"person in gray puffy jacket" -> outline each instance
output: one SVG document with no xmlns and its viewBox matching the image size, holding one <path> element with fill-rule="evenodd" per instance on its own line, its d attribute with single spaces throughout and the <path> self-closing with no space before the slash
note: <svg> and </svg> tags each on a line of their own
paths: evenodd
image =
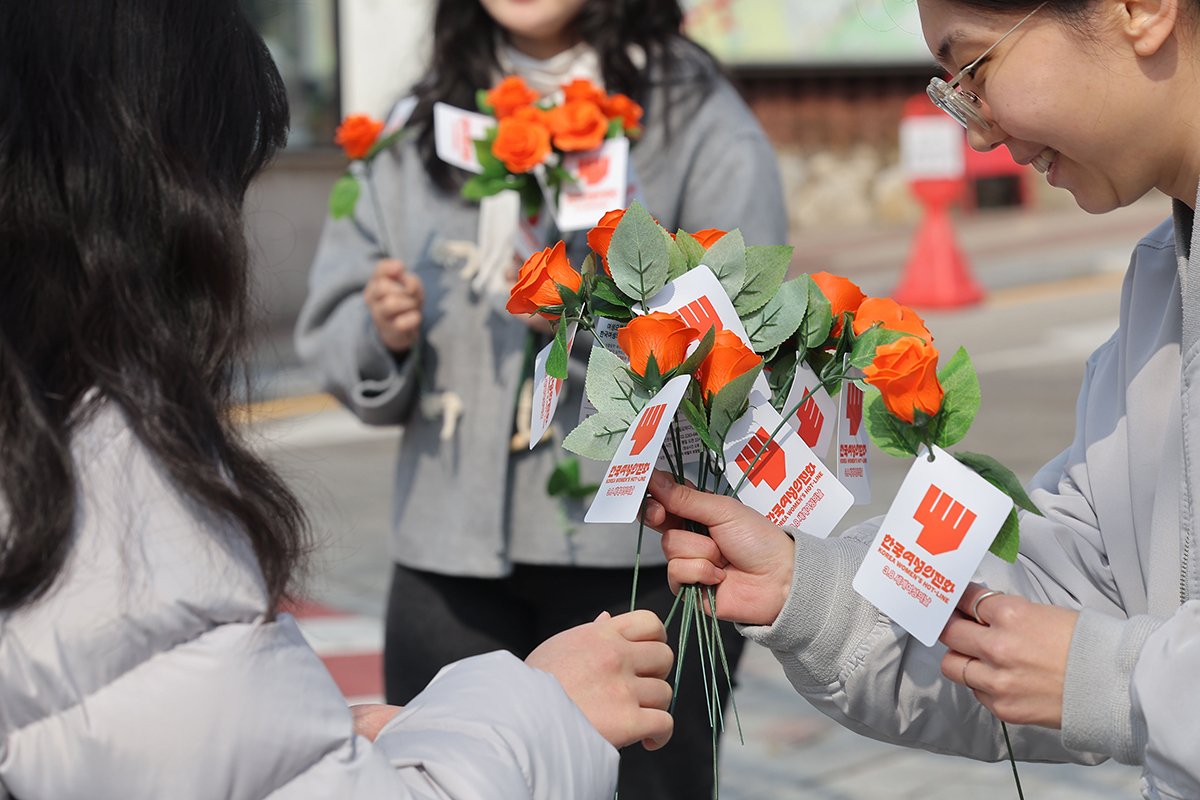
<svg viewBox="0 0 1200 800">
<path fill-rule="evenodd" d="M 670 652 L 661 623 L 648 612 L 601 618 L 547 640 L 524 661 L 499 651 L 449 665 L 407 707 L 349 707 L 281 604 L 310 547 L 300 506 L 278 477 L 244 445 L 228 414 L 235 360 L 245 342 L 248 258 L 241 211 L 247 185 L 286 140 L 287 104 L 281 80 L 238 0 L 5 0 L 0 9 L 0 348 L 0 798 L 176 798 L 612 798 L 620 747 L 640 741 L 657 748 L 670 736 Z"/>
<path fill-rule="evenodd" d="M 1200 172 L 1200 4 L 1192 0 L 918 0 L 926 41 L 944 67 L 961 82 L 945 104 L 967 126 L 970 145 L 981 152 L 1004 144 L 1019 163 L 1031 163 L 1086 210 L 1098 214 L 1130 203 L 1156 188 L 1174 199 L 1174 216 L 1137 244 L 1124 282 L 1118 331 L 1089 358 L 1072 445 L 1038 472 L 1027 489 L 1044 516 L 1020 514 L 1020 554 L 1014 565 L 987 555 L 935 648 L 926 648 L 854 592 L 850 584 L 878 528 L 879 519 L 827 540 L 782 531 L 728 498 L 707 497 L 659 478 L 651 486 L 658 503 L 649 513 L 663 531 L 672 583 L 717 583 L 716 614 L 744 624 L 743 635 L 772 648 L 797 691 L 845 727 L 882 740 L 994 761 L 1005 756 L 1000 720 L 1007 721 L 1018 759 L 1095 763 L 1108 758 L 1143 767 L 1142 794 L 1148 798 L 1200 798 L 1200 579 L 1196 542 L 1200 495 L 1200 414 L 1192 414 L 1193 384 L 1200 381 L 1200 251 L 1195 220 Z M 712 540 L 675 530 L 679 516 L 709 524 Z"/>
</svg>

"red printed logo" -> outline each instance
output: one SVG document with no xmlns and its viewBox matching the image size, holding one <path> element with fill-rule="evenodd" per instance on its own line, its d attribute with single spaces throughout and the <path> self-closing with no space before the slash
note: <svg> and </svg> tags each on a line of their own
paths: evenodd
<svg viewBox="0 0 1200 800">
<path fill-rule="evenodd" d="M 760 486 L 764 479 L 773 490 L 778 490 L 786 477 L 786 464 L 784 452 L 761 426 L 757 430 L 734 461 L 754 486 Z M 755 464 L 754 459 L 761 449 L 762 453 Z M 753 469 L 749 468 L 754 462 Z"/>
<path fill-rule="evenodd" d="M 924 526 L 922 532 L 917 539 L 917 544 L 931 554 L 936 555 L 952 551 L 957 549 L 976 518 L 976 514 L 937 487 L 931 484 L 923 499 L 914 515 L 914 519 Z"/>
<path fill-rule="evenodd" d="M 857 435 L 861 423 L 863 411 L 863 394 L 862 390 L 852 383 L 846 383 L 846 389 L 847 393 L 846 400 L 846 408 L 847 418 L 849 422 L 849 431 L 851 436 Z"/>
<path fill-rule="evenodd" d="M 800 407 L 795 415 L 799 426 L 798 433 L 808 446 L 815 448 L 824 424 L 824 417 L 814 397 L 810 396 Z"/>
<path fill-rule="evenodd" d="M 661 404 L 650 408 L 641 415 L 632 437 L 633 446 L 630 455 L 635 456 L 640 454 L 646 446 L 654 437 L 657 429 L 663 417 L 666 404 Z"/>
<path fill-rule="evenodd" d="M 706 333 L 710 327 L 714 327 L 718 331 L 725 329 L 711 302 L 707 296 L 703 296 L 674 312 L 679 316 L 689 325 L 702 333 Z"/>
<path fill-rule="evenodd" d="M 599 183 L 606 177 L 609 166 L 609 159 L 606 157 L 598 157 L 594 156 L 580 159 L 578 167 L 578 172 L 584 183 L 594 185 Z"/>
<path fill-rule="evenodd" d="M 473 153 L 474 144 L 470 134 L 470 124 L 468 119 L 462 118 L 459 123 L 459 129 L 455 141 L 458 146 L 460 153 L 460 157 L 465 161 L 470 161 Z"/>
</svg>

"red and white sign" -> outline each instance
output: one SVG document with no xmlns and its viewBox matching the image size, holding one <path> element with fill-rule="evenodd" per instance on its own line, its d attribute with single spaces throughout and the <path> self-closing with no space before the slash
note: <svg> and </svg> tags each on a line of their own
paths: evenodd
<svg viewBox="0 0 1200 800">
<path fill-rule="evenodd" d="M 802 362 L 797 365 L 794 379 L 784 406 L 785 411 L 796 410 L 788 419 L 789 424 L 795 429 L 802 439 L 823 461 L 826 457 L 837 425 L 837 406 L 820 382 L 818 377 L 807 363 Z"/>
<path fill-rule="evenodd" d="M 563 184 L 559 195 L 554 219 L 560 231 L 567 232 L 592 228 L 606 212 L 623 206 L 627 196 L 629 140 L 623 137 L 608 139 L 596 150 L 564 154 L 561 165 L 575 180 L 575 185 Z"/>
<path fill-rule="evenodd" d="M 553 378 L 546 373 L 546 366 L 550 352 L 553 346 L 553 342 L 541 350 L 535 357 L 533 402 L 530 432 L 530 450 L 534 449 L 540 441 L 553 420 L 564 383 L 563 379 Z M 578 327 L 578 322 L 571 322 L 566 332 L 566 348 L 568 356 Z"/>
<path fill-rule="evenodd" d="M 869 438 L 866 427 L 863 423 L 863 391 L 851 381 L 845 381 L 839 394 L 838 413 L 838 432 L 836 454 L 836 473 L 839 480 L 852 493 L 856 505 L 869 504 L 871 500 L 869 460 Z"/>
<path fill-rule="evenodd" d="M 668 382 L 650 401 L 631 424 L 618 448 L 585 518 L 585 522 L 629 523 L 636 520 L 650 476 L 679 405 L 691 379 L 691 375 L 680 375 Z"/>
<path fill-rule="evenodd" d="M 853 588 L 925 645 L 932 646 L 943 629 L 964 590 L 1011 509 L 1011 499 L 937 446 L 933 447 L 934 461 L 923 455 L 916 458 L 853 581 Z"/>
<path fill-rule="evenodd" d="M 485 139 L 488 130 L 498 123 L 493 117 L 469 111 L 440 102 L 434 104 L 434 133 L 436 153 L 441 160 L 468 171 L 478 174 L 483 172 L 475 147 L 475 141 Z"/>
<path fill-rule="evenodd" d="M 825 467 L 821 461 L 790 426 L 785 424 L 764 395 L 755 390 L 750 393 L 750 410 L 732 426 L 724 444 L 725 474 L 731 485 L 742 484 L 737 496 L 742 502 L 763 514 L 776 524 L 795 528 L 817 537 L 827 537 L 853 503 L 853 498 Z M 778 428 L 773 441 L 770 434 Z"/>
</svg>

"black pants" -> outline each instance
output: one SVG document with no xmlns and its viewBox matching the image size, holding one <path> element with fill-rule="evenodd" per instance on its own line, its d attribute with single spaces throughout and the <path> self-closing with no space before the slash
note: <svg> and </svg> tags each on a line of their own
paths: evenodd
<svg viewBox="0 0 1200 800">
<path fill-rule="evenodd" d="M 543 640 L 570 627 L 592 621 L 604 609 L 615 615 L 629 610 L 632 568 L 602 569 L 516 565 L 512 574 L 504 579 L 465 578 L 416 571 L 395 565 L 389 601 L 384 658 L 387 702 L 404 705 L 423 689 L 443 665 L 467 657 L 503 648 L 524 659 Z M 638 743 L 622 750 L 619 780 L 619 800 L 663 799 L 708 800 L 713 795 L 712 739 L 694 625 L 675 709 L 675 728 L 671 741 L 658 751 L 648 752 Z M 665 567 L 641 569 L 637 605 L 666 618 L 674 600 L 667 583 Z M 745 642 L 731 624 L 722 623 L 722 636 L 731 672 L 735 672 Z M 668 631 L 668 641 L 678 649 L 679 612 Z M 727 702 L 728 689 L 722 681 L 721 703 Z M 725 722 L 730 731 L 736 730 L 731 712 Z"/>
</svg>

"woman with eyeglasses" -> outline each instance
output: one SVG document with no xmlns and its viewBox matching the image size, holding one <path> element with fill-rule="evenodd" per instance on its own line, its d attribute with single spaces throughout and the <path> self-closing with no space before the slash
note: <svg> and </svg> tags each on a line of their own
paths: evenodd
<svg viewBox="0 0 1200 800">
<path fill-rule="evenodd" d="M 663 533 L 672 584 L 715 583 L 717 616 L 746 624 L 744 635 L 773 649 L 796 689 L 825 713 L 853 730 L 882 740 L 989 760 L 1005 758 L 1004 719 L 1018 759 L 1095 763 L 1108 758 L 1144 767 L 1143 794 L 1152 798 L 1200 797 L 1200 409 L 1200 268 L 1200 233 L 1194 224 L 1200 169 L 1200 2 L 1189 0 L 918 0 L 926 43 L 953 79 L 933 81 L 930 96 L 967 127 L 970 146 L 983 152 L 1004 145 L 1018 163 L 1033 165 L 1088 212 L 1101 213 L 1132 203 L 1154 188 L 1174 198 L 1174 215 L 1138 243 L 1125 280 L 1118 332 L 1089 358 L 1073 445 L 1035 475 L 1028 492 L 1046 517 L 1021 514 L 1021 555 L 1013 566 L 987 555 L 940 638 L 945 647 L 925 648 L 854 592 L 850 583 L 878 527 L 878 519 L 826 541 L 783 531 L 729 498 L 702 495 L 657 475 L 649 515 Z M 711 539 L 678 530 L 680 517 L 708 524 Z"/>
</svg>

